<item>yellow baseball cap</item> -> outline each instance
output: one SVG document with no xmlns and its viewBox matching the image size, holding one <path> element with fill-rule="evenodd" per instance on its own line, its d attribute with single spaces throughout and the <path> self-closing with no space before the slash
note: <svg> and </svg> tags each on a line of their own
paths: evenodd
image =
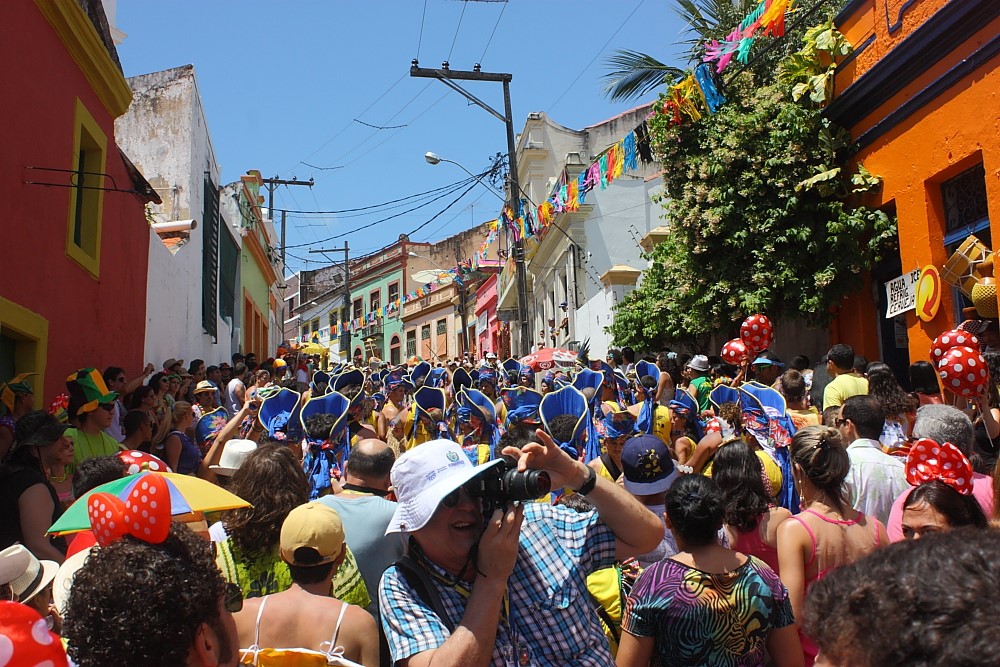
<svg viewBox="0 0 1000 667">
<path fill-rule="evenodd" d="M 321 502 L 310 502 L 295 508 L 288 515 L 282 525 L 279 542 L 282 558 L 289 564 L 300 566 L 314 566 L 333 562 L 343 553 L 345 537 L 342 521 L 336 511 Z M 304 562 L 295 558 L 296 551 L 301 548 L 311 548 L 318 554 L 320 560 L 312 562 Z"/>
</svg>

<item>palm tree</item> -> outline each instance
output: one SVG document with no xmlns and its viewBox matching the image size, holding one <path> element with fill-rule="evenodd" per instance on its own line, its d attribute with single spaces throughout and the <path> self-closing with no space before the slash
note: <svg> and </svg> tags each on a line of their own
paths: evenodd
<svg viewBox="0 0 1000 667">
<path fill-rule="evenodd" d="M 653 56 L 630 50 L 617 50 L 604 62 L 609 69 L 605 76 L 604 94 L 613 101 L 633 100 L 657 89 L 662 85 L 682 78 L 684 74 L 682 69 L 665 65 Z M 706 41 L 723 38 L 751 10 L 758 4 L 760 0 L 675 0 L 675 10 L 687 25 L 685 33 L 692 36 L 678 43 L 689 45 L 688 61 L 695 64 L 700 58 Z"/>
</svg>

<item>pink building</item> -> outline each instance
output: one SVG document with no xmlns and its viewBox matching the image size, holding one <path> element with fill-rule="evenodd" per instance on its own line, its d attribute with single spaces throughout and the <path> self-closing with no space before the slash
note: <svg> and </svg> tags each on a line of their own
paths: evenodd
<svg viewBox="0 0 1000 667">
<path fill-rule="evenodd" d="M 477 351 L 480 358 L 488 352 L 500 353 L 501 342 L 500 329 L 500 323 L 497 319 L 497 305 L 498 301 L 497 286 L 497 274 L 494 273 L 481 283 L 476 292 L 476 305 L 475 309 L 476 319 Z"/>
</svg>

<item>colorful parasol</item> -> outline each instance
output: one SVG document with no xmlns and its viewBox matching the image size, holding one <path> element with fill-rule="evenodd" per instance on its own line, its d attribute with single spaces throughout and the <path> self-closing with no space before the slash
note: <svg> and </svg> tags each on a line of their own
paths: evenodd
<svg viewBox="0 0 1000 667">
<path fill-rule="evenodd" d="M 572 368 L 577 360 L 577 353 L 569 350 L 558 348 L 543 348 L 518 360 L 523 365 L 529 366 L 533 371 L 537 372 L 557 367 Z"/>
<path fill-rule="evenodd" d="M 139 483 L 146 475 L 161 475 L 166 478 L 171 500 L 172 515 L 177 516 L 197 512 L 218 511 L 251 506 L 248 502 L 212 483 L 196 477 L 174 473 L 143 472 L 135 475 L 130 475 L 96 487 L 74 502 L 48 530 L 49 534 L 65 534 L 83 531 L 91 528 L 87 504 L 88 498 L 93 494 L 102 492 L 112 494 L 123 500 L 127 499 L 134 486 Z"/>
</svg>

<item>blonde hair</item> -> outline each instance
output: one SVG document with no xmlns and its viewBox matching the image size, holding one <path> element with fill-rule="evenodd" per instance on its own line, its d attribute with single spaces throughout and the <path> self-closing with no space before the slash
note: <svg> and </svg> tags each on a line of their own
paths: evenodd
<svg viewBox="0 0 1000 667">
<path fill-rule="evenodd" d="M 172 410 L 172 425 L 176 426 L 182 419 L 193 412 L 192 408 L 192 404 L 185 401 L 176 401 Z"/>
</svg>

